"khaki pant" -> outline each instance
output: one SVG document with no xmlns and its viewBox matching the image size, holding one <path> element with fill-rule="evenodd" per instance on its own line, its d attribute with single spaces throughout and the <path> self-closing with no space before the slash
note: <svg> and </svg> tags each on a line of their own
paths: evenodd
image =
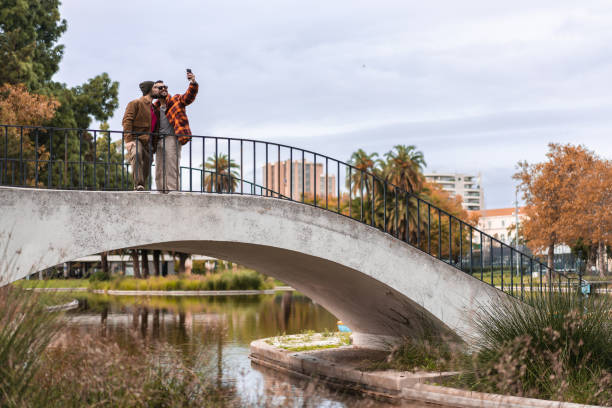
<svg viewBox="0 0 612 408">
<path fill-rule="evenodd" d="M 167 192 L 180 190 L 180 181 L 179 172 L 181 151 L 181 147 L 176 136 L 172 135 L 167 135 L 160 139 L 157 146 L 155 164 L 155 177 L 157 190 Z"/>
<path fill-rule="evenodd" d="M 137 140 L 125 143 L 128 153 L 128 160 L 131 166 L 134 179 L 134 188 L 140 185 L 146 189 L 148 186 L 148 180 L 150 173 L 150 168 L 152 161 L 152 154 L 148 147 L 139 140 Z"/>
</svg>

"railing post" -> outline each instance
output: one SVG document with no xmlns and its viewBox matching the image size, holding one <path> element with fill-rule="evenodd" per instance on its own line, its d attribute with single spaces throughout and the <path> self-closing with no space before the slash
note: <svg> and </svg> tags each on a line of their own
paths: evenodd
<svg viewBox="0 0 612 408">
<path fill-rule="evenodd" d="M 329 185 L 328 178 L 328 169 L 329 165 L 328 162 L 328 158 L 326 155 L 325 160 L 325 185 L 326 205 L 326 209 L 328 209 L 328 200 L 329 192 L 328 183 Z"/>
<path fill-rule="evenodd" d="M 240 143 L 240 190 L 242 195 L 243 193 L 244 186 L 243 167 L 244 167 L 243 160 L 243 141 L 241 138 Z"/>
<path fill-rule="evenodd" d="M 0 178 L 0 184 L 4 184 L 5 182 L 5 176 L 7 180 L 6 182 L 8 183 L 8 176 L 7 178 L 8 170 L 8 143 L 9 145 L 8 136 L 8 127 L 6 126 L 4 127 L 5 133 L 5 145 L 4 154 L 3 169 L 4 169 L 1 177 Z"/>
<path fill-rule="evenodd" d="M 364 211 L 363 192 L 363 170 L 360 170 L 360 209 L 361 207 L 360 214 L 360 221 L 363 222 L 364 218 Z"/>
<path fill-rule="evenodd" d="M 398 220 L 399 219 L 398 208 L 397 188 L 395 185 L 394 188 L 394 194 L 395 208 L 394 227 L 396 239 L 399 235 L 399 231 L 397 230 L 399 229 Z"/>
<path fill-rule="evenodd" d="M 47 187 L 49 188 L 53 188 L 52 171 L 53 149 L 53 142 L 52 135 L 53 137 L 53 133 L 52 129 L 49 133 L 49 155 L 47 168 L 48 174 L 47 180 L 48 184 Z"/>
<path fill-rule="evenodd" d="M 363 191 L 363 170 L 360 170 L 360 209 L 361 207 L 360 214 L 360 221 L 363 222 L 364 220 L 364 210 Z"/>
<path fill-rule="evenodd" d="M 314 206 L 317 207 L 317 181 L 318 183 L 317 176 L 317 156 L 315 152 L 314 157 L 314 163 L 312 175 L 313 176 L 314 196 Z"/>
<path fill-rule="evenodd" d="M 34 187 L 38 187 L 38 157 L 39 131 L 37 127 L 35 130 L 35 180 Z"/>
<path fill-rule="evenodd" d="M 371 175 L 371 200 L 370 204 L 371 208 L 371 220 L 370 224 L 371 226 L 375 226 L 375 189 L 376 191 L 375 180 L 374 175 Z"/>
<path fill-rule="evenodd" d="M 428 202 L 427 207 L 428 205 L 428 226 L 427 235 L 428 249 L 427 253 L 431 255 L 431 206 Z M 419 200 L 417 196 L 417 201 Z"/>
<path fill-rule="evenodd" d="M 125 135 L 123 131 L 121 133 L 122 144 L 121 149 L 122 171 L 122 185 L 124 190 L 127 190 L 129 181 L 126 181 L 126 174 L 125 174 L 127 169 L 125 163 Z M 128 174 L 129 176 L 129 171 Z"/>
<path fill-rule="evenodd" d="M 482 231 L 478 231 L 480 232 L 480 260 L 481 266 L 480 270 L 481 274 L 480 280 L 483 281 L 484 281 L 484 274 L 483 276 L 484 270 L 484 248 L 483 237 L 483 233 Z"/>
<path fill-rule="evenodd" d="M 469 244 L 470 246 L 470 275 L 473 275 L 473 228 L 471 225 L 469 226 L 470 232 Z"/>
<path fill-rule="evenodd" d="M 500 261 L 501 269 L 501 290 L 504 291 L 504 255 L 503 257 L 504 251 L 504 247 L 502 243 L 500 246 L 500 251 L 501 263 Z"/>
<path fill-rule="evenodd" d="M 387 183 L 385 180 L 384 185 L 384 195 L 383 206 L 384 210 L 383 223 L 383 231 L 386 232 L 387 232 L 386 220 L 387 220 L 386 202 L 387 194 Z"/>
<path fill-rule="evenodd" d="M 256 181 L 256 143 L 257 142 L 253 141 L 253 177 L 252 194 L 255 195 Z"/>
<path fill-rule="evenodd" d="M 67 130 L 64 130 L 64 165 L 63 184 L 64 188 L 69 188 L 71 183 L 71 176 L 69 179 L 68 170 L 69 166 L 68 159 L 67 135 Z"/>
<path fill-rule="evenodd" d="M 409 195 L 407 191 L 404 192 L 405 210 L 405 231 L 404 238 L 405 242 L 409 242 L 410 241 L 409 236 L 410 231 L 409 226 L 410 225 L 409 218 Z"/>
<path fill-rule="evenodd" d="M 349 174 L 348 178 L 349 184 L 349 218 L 352 218 L 352 168 L 349 164 Z"/>
<path fill-rule="evenodd" d="M 442 244 L 441 239 L 442 232 L 441 217 L 441 210 L 442 209 L 438 208 L 438 255 L 438 259 L 442 261 L 442 253 L 441 248 Z"/>
<path fill-rule="evenodd" d="M 220 193 L 219 182 L 219 176 L 218 155 L 218 139 L 219 138 L 215 137 L 215 184 L 214 188 L 216 193 Z M 266 160 L 267 158 L 267 150 L 266 152 Z M 266 146 L 267 148 L 267 143 Z"/>
<path fill-rule="evenodd" d="M 463 240 L 462 242 L 463 236 L 463 224 L 461 220 L 458 220 L 459 224 L 459 238 L 460 258 L 460 269 L 463 270 Z"/>
<path fill-rule="evenodd" d="M 494 286 L 494 279 L 493 281 L 494 274 L 493 263 L 494 265 L 493 256 L 493 241 L 492 237 L 489 237 L 490 245 L 490 263 L 491 281 L 491 285 Z"/>
<path fill-rule="evenodd" d="M 93 154 L 93 188 L 94 190 L 98 190 L 97 183 L 96 171 L 97 151 L 97 131 L 94 130 Z"/>
<path fill-rule="evenodd" d="M 228 161 L 227 168 L 229 183 L 228 190 L 229 188 L 229 193 L 232 194 L 233 192 L 233 186 L 231 170 L 231 142 L 230 138 L 227 139 L 228 143 Z"/>
<path fill-rule="evenodd" d="M 533 296 L 533 259 L 531 258 L 529 258 L 530 266 L 530 296 Z"/>
<path fill-rule="evenodd" d="M 521 287 L 521 300 L 523 300 L 524 296 L 524 274 L 523 259 L 523 255 L 521 252 L 520 257 L 520 267 Z"/>
<path fill-rule="evenodd" d="M 27 179 L 26 176 L 27 168 L 28 166 L 24 163 L 23 154 L 23 126 L 20 126 L 20 160 L 21 166 L 22 186 L 26 186 Z"/>
<path fill-rule="evenodd" d="M 450 214 L 448 214 L 449 224 L 449 264 L 453 265 L 452 258 L 452 219 Z"/>
<path fill-rule="evenodd" d="M 188 142 L 189 146 L 189 191 L 193 193 L 193 188 L 192 171 L 193 167 L 192 158 L 192 138 L 191 141 Z M 182 148 L 179 141 L 177 144 L 177 150 Z M 182 190 L 182 186 L 178 186 L 178 191 Z M 180 167 L 180 162 L 179 164 L 179 169 Z"/>
<path fill-rule="evenodd" d="M 107 134 L 108 143 L 107 144 L 107 154 L 105 166 L 105 190 L 108 189 L 108 171 L 110 170 L 111 158 L 111 135 L 110 130 Z M 155 152 L 150 153 L 153 155 L 154 153 Z"/>
<path fill-rule="evenodd" d="M 340 163 L 341 162 L 337 161 L 337 213 L 340 214 L 341 212 L 341 197 L 340 178 Z"/>
</svg>

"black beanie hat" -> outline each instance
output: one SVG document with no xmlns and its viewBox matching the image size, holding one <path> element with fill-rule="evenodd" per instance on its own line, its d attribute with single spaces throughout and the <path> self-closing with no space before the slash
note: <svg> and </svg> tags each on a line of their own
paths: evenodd
<svg viewBox="0 0 612 408">
<path fill-rule="evenodd" d="M 154 84 L 154 82 L 152 81 L 144 81 L 139 84 L 139 86 L 143 94 L 144 95 L 148 95 L 150 92 Z"/>
</svg>

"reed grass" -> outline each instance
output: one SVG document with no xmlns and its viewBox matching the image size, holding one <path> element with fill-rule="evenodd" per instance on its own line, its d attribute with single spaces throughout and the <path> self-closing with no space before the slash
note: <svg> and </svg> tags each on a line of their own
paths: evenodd
<svg viewBox="0 0 612 408">
<path fill-rule="evenodd" d="M 474 354 L 471 364 L 466 369 L 469 386 L 475 390 L 571 402 L 607 405 L 612 404 L 612 301 L 609 297 L 599 296 L 584 298 L 577 294 L 566 294 L 531 298 L 529 303 L 511 302 L 503 307 L 483 308 L 476 319 L 478 330 L 478 352 Z"/>
</svg>

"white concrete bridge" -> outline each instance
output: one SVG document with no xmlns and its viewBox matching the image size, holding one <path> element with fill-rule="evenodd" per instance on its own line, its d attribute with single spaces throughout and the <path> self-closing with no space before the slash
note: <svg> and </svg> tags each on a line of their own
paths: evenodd
<svg viewBox="0 0 612 408">
<path fill-rule="evenodd" d="M 426 333 L 471 342 L 473 333 L 473 318 L 479 307 L 500 307 L 500 302 L 515 301 L 509 295 L 377 229 L 330 211 L 282 199 L 232 194 L 173 193 L 168 195 L 152 193 L 54 190 L 0 187 L 0 240 L 3 254 L 2 270 L 10 274 L 2 276 L 2 284 L 19 279 L 33 272 L 81 257 L 107 251 L 133 247 L 169 250 L 206 255 L 239 263 L 286 282 L 324 307 L 353 329 L 355 343 L 359 345 L 379 346 L 403 336 L 420 337 Z"/>
</svg>

